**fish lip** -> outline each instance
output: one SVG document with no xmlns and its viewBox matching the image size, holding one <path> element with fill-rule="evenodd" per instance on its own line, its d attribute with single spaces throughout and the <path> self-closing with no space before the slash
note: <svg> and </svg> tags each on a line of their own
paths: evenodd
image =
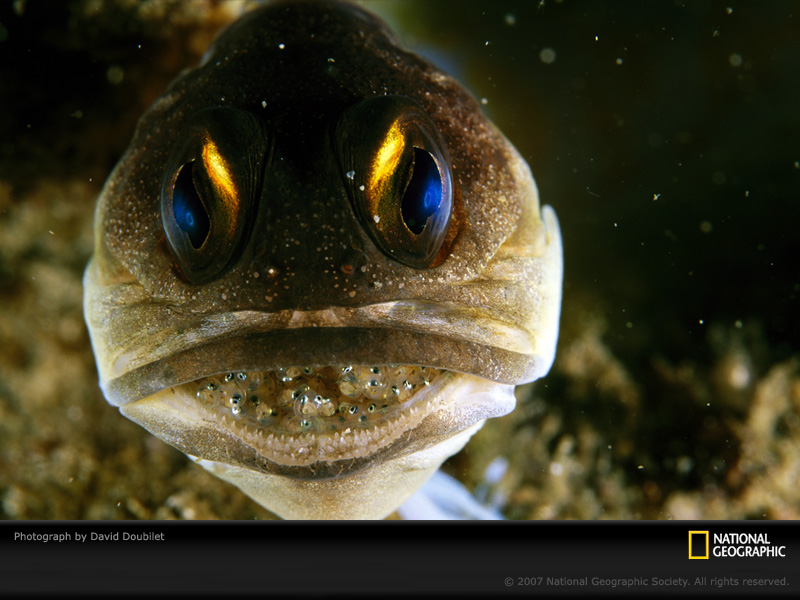
<svg viewBox="0 0 800 600">
<path fill-rule="evenodd" d="M 220 420 L 207 413 L 188 396 L 170 395 L 168 390 L 121 407 L 122 413 L 188 455 L 240 466 L 263 473 L 288 477 L 299 480 L 315 480 L 349 476 L 373 465 L 428 448 L 488 418 L 504 415 L 513 410 L 515 403 L 512 385 L 501 384 L 470 375 L 457 373 L 443 373 L 424 390 L 433 398 L 422 398 L 424 414 L 415 425 L 403 430 L 398 437 L 375 449 L 358 456 L 347 456 L 343 458 L 323 458 L 304 464 L 288 464 L 261 448 L 253 436 L 244 435 L 233 419 Z"/>
</svg>

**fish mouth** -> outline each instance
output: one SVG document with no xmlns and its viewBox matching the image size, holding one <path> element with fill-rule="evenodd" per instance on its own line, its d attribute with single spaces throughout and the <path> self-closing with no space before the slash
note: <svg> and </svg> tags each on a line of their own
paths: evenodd
<svg viewBox="0 0 800 600">
<path fill-rule="evenodd" d="M 216 420 L 234 430 L 247 442 L 272 461 L 286 465 L 307 465 L 315 462 L 351 459 L 373 454 L 399 438 L 404 432 L 417 426 L 435 404 L 436 392 L 451 376 L 446 371 L 422 366 L 390 365 L 382 367 L 343 365 L 318 368 L 293 366 L 272 371 L 232 372 L 191 382 L 177 387 L 176 394 L 196 398 L 196 405 L 208 419 Z"/>
<path fill-rule="evenodd" d="M 394 365 L 364 365 L 294 366 L 262 371 L 235 371 L 209 376 L 174 386 L 120 408 L 123 413 L 163 438 L 173 436 L 169 442 L 188 454 L 300 479 L 339 476 L 366 468 L 372 461 L 389 459 L 430 446 L 489 417 L 504 415 L 514 408 L 513 387 L 471 375 L 426 366 Z"/>
</svg>

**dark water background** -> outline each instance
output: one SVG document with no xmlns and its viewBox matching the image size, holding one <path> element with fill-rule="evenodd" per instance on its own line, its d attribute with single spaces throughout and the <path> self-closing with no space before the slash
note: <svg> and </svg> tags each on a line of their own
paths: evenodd
<svg viewBox="0 0 800 600">
<path fill-rule="evenodd" d="M 697 357 L 710 322 L 760 319 L 776 360 L 788 356 L 798 348 L 798 239 L 800 161 L 800 4 L 791 2 L 514 2 L 472 3 L 469 11 L 446 2 L 421 2 L 405 12 L 405 24 L 422 43 L 435 43 L 479 97 L 486 97 L 488 112 L 530 163 L 543 201 L 555 206 L 561 219 L 565 246 L 565 310 L 575 292 L 597 294 L 609 320 L 613 350 L 633 361 L 654 343 L 668 358 Z M 556 58 L 547 65 L 539 56 L 550 48 Z"/>
<path fill-rule="evenodd" d="M 512 518 L 603 517 L 799 518 L 800 396 L 798 314 L 800 237 L 800 2 L 437 1 L 389 0 L 362 3 L 390 18 L 403 42 L 433 59 L 466 83 L 530 164 L 543 202 L 554 206 L 561 220 L 565 257 L 562 333 L 554 372 L 534 388 L 520 391 L 520 408 L 510 417 L 489 425 L 469 451 L 449 462 L 446 468 L 473 487 L 494 455 L 505 455 L 511 465 L 505 481 L 506 514 Z M 91 250 L 91 211 L 100 186 L 128 143 L 137 118 L 182 68 L 195 65 L 217 28 L 229 19 L 233 4 L 50 1 L 5 2 L 0 11 L 0 513 L 4 518 L 263 517 L 262 511 L 120 417 L 100 397 L 80 310 L 80 277 Z"/>
</svg>

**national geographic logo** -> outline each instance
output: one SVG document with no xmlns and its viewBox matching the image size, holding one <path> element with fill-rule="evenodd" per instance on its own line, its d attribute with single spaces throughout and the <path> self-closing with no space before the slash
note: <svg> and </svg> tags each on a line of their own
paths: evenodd
<svg viewBox="0 0 800 600">
<path fill-rule="evenodd" d="M 709 559 L 711 555 L 716 558 L 768 557 L 775 558 L 786 558 L 786 546 L 772 544 L 766 533 L 714 533 L 711 538 L 709 531 L 690 530 L 688 539 L 689 559 Z"/>
<path fill-rule="evenodd" d="M 709 559 L 709 531 L 693 531 L 689 530 L 689 559 Z"/>
</svg>

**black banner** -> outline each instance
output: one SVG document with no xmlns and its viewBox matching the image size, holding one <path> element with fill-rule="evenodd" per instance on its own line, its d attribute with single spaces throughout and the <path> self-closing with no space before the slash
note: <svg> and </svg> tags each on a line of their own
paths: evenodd
<svg viewBox="0 0 800 600">
<path fill-rule="evenodd" d="M 332 596 L 384 593 L 392 594 L 572 596 L 794 596 L 800 595 L 800 528 L 796 522 L 586 522 L 420 523 L 398 522 L 362 523 L 220 522 L 18 522 L 0 522 L 0 598 L 10 594 L 51 595 L 131 593 Z"/>
</svg>

